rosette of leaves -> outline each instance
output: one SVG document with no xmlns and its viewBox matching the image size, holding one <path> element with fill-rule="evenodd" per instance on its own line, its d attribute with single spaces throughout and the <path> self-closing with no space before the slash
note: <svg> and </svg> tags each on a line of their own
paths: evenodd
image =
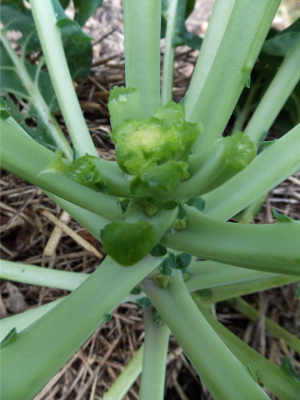
<svg viewBox="0 0 300 400">
<path fill-rule="evenodd" d="M 184 120 L 184 107 L 180 104 L 170 102 L 162 107 L 151 117 L 147 120 L 139 119 L 126 119 L 116 125 L 111 134 L 111 136 L 116 146 L 116 159 L 119 166 L 125 173 L 130 175 L 131 182 L 130 187 L 132 194 L 140 196 L 150 195 L 160 199 L 168 199 L 170 195 L 176 188 L 180 182 L 189 178 L 187 159 L 192 146 L 202 129 L 202 125 L 198 123 L 190 123 Z"/>
</svg>

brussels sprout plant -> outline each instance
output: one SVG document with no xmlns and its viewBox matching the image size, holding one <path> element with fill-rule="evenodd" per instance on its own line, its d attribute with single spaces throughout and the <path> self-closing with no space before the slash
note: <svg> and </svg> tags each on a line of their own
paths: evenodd
<svg viewBox="0 0 300 400">
<path fill-rule="evenodd" d="M 1 128 L 1 161 L 4 169 L 36 185 L 101 242 L 107 256 L 91 276 L 6 261 L 2 261 L 2 278 L 72 290 L 71 294 L 58 301 L 1 321 L 1 352 L 2 374 L 1 395 L 3 400 L 31 400 L 122 302 L 137 301 L 144 310 L 145 343 L 105 396 L 105 400 L 121 400 L 141 371 L 140 400 L 163 399 L 167 349 L 169 334 L 173 334 L 214 399 L 219 400 L 260 400 L 269 398 L 254 371 L 261 370 L 263 385 L 281 399 L 295 400 L 300 394 L 300 380 L 287 359 L 279 368 L 249 347 L 218 322 L 210 311 L 215 302 L 300 280 L 300 222 L 274 212 L 277 223 L 261 225 L 227 222 L 233 216 L 259 207 L 263 196 L 300 168 L 300 100 L 295 101 L 296 115 L 292 128 L 276 141 L 268 141 L 267 133 L 284 106 L 297 97 L 294 91 L 300 77 L 300 33 L 299 20 L 282 32 L 269 34 L 269 30 L 280 0 L 216 0 L 189 87 L 181 103 L 172 102 L 174 51 L 178 44 L 198 45 L 201 40 L 188 33 L 183 22 L 196 2 L 185 0 L 124 0 L 125 72 L 126 87 L 113 87 L 108 104 L 112 129 L 111 137 L 116 147 L 116 161 L 106 161 L 98 156 L 81 111 L 71 78 L 80 77 L 89 66 L 91 39 L 79 28 L 102 1 L 85 2 L 91 7 L 78 8 L 74 21 L 67 18 L 58 0 L 30 0 L 31 12 L 19 1 L 6 1 L 2 6 L 4 28 L 1 32 L 2 75 Z M 261 50 L 263 56 L 280 63 L 255 109 L 249 107 L 258 89 L 254 68 Z M 15 113 L 12 96 L 27 103 L 39 122 L 40 129 L 32 133 Z M 6 36 L 6 30 L 15 29 L 22 22 L 21 54 L 17 55 Z M 284 338 L 289 346 L 299 352 L 299 340 L 278 326 L 271 333 Z M 72 142 L 67 141 L 53 115 L 60 108 Z M 44 55 L 35 66 L 29 63 L 24 55 L 40 47 Z M 160 75 L 160 50 L 161 26 L 165 36 L 162 82 Z M 223 133 L 233 112 L 237 119 L 231 135 L 224 137 Z M 71 48 L 79 43 L 84 66 Z"/>
</svg>

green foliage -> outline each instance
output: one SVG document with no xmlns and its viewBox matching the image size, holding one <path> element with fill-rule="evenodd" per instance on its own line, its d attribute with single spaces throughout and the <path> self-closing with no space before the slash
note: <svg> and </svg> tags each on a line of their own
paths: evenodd
<svg viewBox="0 0 300 400">
<path fill-rule="evenodd" d="M 14 328 L 5 336 L 5 338 L 1 341 L 0 346 L 1 349 L 7 346 L 15 340 L 16 340 L 18 333 L 17 335 L 17 330 L 18 329 Z"/>
<path fill-rule="evenodd" d="M 287 28 L 276 34 L 266 41 L 263 46 L 262 51 L 270 55 L 277 56 L 284 56 L 294 45 L 300 38 L 300 16 L 296 21 Z"/>
<path fill-rule="evenodd" d="M 155 197 L 164 199 L 170 193 L 175 190 L 181 180 L 186 180 L 189 176 L 187 170 L 188 166 L 185 162 L 181 161 L 186 159 L 193 144 L 202 129 L 201 124 L 195 124 L 186 122 L 184 118 L 184 106 L 171 102 L 161 108 L 147 121 L 139 119 L 135 120 L 127 119 L 115 126 L 111 134 L 112 138 L 116 145 L 116 158 L 119 166 L 126 173 L 134 176 L 130 183 L 130 187 L 133 194 L 140 196 L 144 196 L 148 193 Z M 129 90 L 122 88 L 121 91 L 114 89 L 110 104 L 114 104 L 117 99 L 120 103 L 120 97 L 124 97 L 124 102 L 130 106 L 130 95 L 136 95 L 136 91 L 130 88 Z"/>
<path fill-rule="evenodd" d="M 87 1 L 83 0 L 74 0 L 75 12 L 75 20 L 80 24 L 78 25 L 83 26 L 90 16 L 91 16 L 95 13 L 97 8 L 98 8 L 102 5 L 103 1 L 104 0 L 91 0 Z"/>
<path fill-rule="evenodd" d="M 126 266 L 131 266 L 146 256 L 155 243 L 156 235 L 155 229 L 147 221 L 139 220 L 138 222 L 134 223 L 115 221 L 105 226 L 105 227 L 101 232 L 101 238 L 104 250 L 116 261 L 120 264 Z"/>
<path fill-rule="evenodd" d="M 59 174 L 68 178 L 82 185 L 90 188 L 98 192 L 107 193 L 107 187 L 105 179 L 101 171 L 100 162 L 99 158 L 92 156 L 88 155 L 78 158 L 73 161 L 67 161 L 62 158 L 62 152 L 57 152 L 54 160 L 40 173 L 50 173 Z"/>
<path fill-rule="evenodd" d="M 10 117 L 11 115 L 11 114 L 7 109 L 7 105 L 5 101 L 1 98 L 0 99 L 0 119 L 4 119 L 4 120 Z"/>
</svg>

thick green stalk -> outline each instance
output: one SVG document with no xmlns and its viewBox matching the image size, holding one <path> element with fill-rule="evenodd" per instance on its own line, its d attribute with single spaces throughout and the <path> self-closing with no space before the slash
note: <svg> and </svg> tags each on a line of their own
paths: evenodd
<svg viewBox="0 0 300 400">
<path fill-rule="evenodd" d="M 279 69 L 267 90 L 251 118 L 244 132 L 255 142 L 258 146 L 264 134 L 269 131 L 271 126 L 298 82 L 300 78 L 300 38 L 288 53 Z"/>
<path fill-rule="evenodd" d="M 216 0 L 214 4 L 208 27 L 195 67 L 190 84 L 185 97 L 183 101 L 185 106 L 186 117 L 187 121 L 190 117 L 208 76 L 217 53 L 225 31 L 234 6 L 236 1 L 237 0 Z"/>
<path fill-rule="evenodd" d="M 164 396 L 165 377 L 166 367 L 166 361 L 169 339 L 169 328 L 163 321 L 162 325 L 157 325 L 154 321 L 154 309 L 152 308 L 145 309 L 143 313 L 144 317 L 145 331 L 144 352 L 142 372 L 139 394 L 140 400 L 163 400 Z"/>
<path fill-rule="evenodd" d="M 68 360 L 98 327 L 105 318 L 135 285 L 158 265 L 159 260 L 151 257 L 147 257 L 135 265 L 128 268 L 124 268 L 107 258 L 95 272 L 80 286 L 43 317 L 18 334 L 16 338 L 1 350 L 2 370 L 2 378 L 1 395 L 3 399 L 30 400 Z"/>
<path fill-rule="evenodd" d="M 250 73 L 256 60 L 267 34 L 274 16 L 281 0 L 240 0 L 235 3 L 220 44 L 202 90 L 188 120 L 191 122 L 202 122 L 204 126 L 204 130 L 196 141 L 193 147 L 193 151 L 197 153 L 207 148 L 213 144 L 215 140 L 221 136 L 232 113 L 240 95 L 249 78 Z"/>
<path fill-rule="evenodd" d="M 172 100 L 173 83 L 174 69 L 174 59 L 175 49 L 173 45 L 173 41 L 175 33 L 176 24 L 176 20 L 178 5 L 178 0 L 172 0 L 168 9 L 168 12 L 166 16 L 166 27 L 165 46 L 163 62 L 162 88 L 162 105 L 166 104 Z"/>
<path fill-rule="evenodd" d="M 61 298 L 46 304 L 24 312 L 18 314 L 10 317 L 5 318 L 0 320 L 0 341 L 2 341 L 9 332 L 14 328 L 16 328 L 18 333 L 25 329 L 30 325 L 40 318 L 53 308 L 63 300 L 63 298 Z"/>
<path fill-rule="evenodd" d="M 16 281 L 34 285 L 49 287 L 70 291 L 74 290 L 90 276 L 87 274 L 75 272 L 44 268 L 17 262 L 13 262 L 6 260 L 1 260 L 0 267 L 0 275 L 1 279 Z"/>
<path fill-rule="evenodd" d="M 284 339 L 285 343 L 300 354 L 300 339 L 290 333 L 269 318 L 265 317 L 265 325 L 266 331 L 273 335 L 276 339 Z M 253 307 L 241 298 L 236 298 L 228 301 L 228 305 L 234 309 L 254 322 L 258 322 L 259 318 L 259 312 Z"/>
<path fill-rule="evenodd" d="M 29 95 L 28 99 L 34 106 L 37 111 L 39 116 L 42 120 L 49 130 L 58 148 L 63 151 L 67 159 L 72 159 L 73 155 L 72 150 L 67 140 L 56 121 L 39 90 L 38 83 L 33 81 L 20 57 L 19 58 L 12 48 L 10 43 L 6 37 L 5 33 L 2 29 L 0 32 L 0 38 L 5 48 L 5 49 L 14 65 L 16 73 L 19 75 L 21 81 Z M 3 83 L 5 87 L 5 82 L 3 82 Z"/>
<path fill-rule="evenodd" d="M 270 274 L 265 274 L 265 276 L 258 276 L 251 279 L 245 280 L 241 282 L 233 282 L 226 285 L 222 285 L 214 287 L 208 289 L 200 290 L 199 293 L 205 305 L 210 305 L 231 298 L 273 288 L 299 281 L 299 276 L 282 275 Z"/>
<path fill-rule="evenodd" d="M 246 367 L 250 365 L 254 375 L 258 370 L 262 376 L 262 380 L 263 384 L 280 398 L 286 400 L 294 400 L 299 397 L 300 387 L 300 383 L 295 380 L 283 370 L 269 361 L 245 343 L 231 332 L 216 319 L 203 305 L 197 293 L 193 293 L 192 296 L 195 302 L 207 321 L 225 344 L 244 366 Z M 254 396 L 252 400 L 257 399 Z M 244 393 L 243 389 L 240 393 Z"/>
<path fill-rule="evenodd" d="M 220 339 L 200 312 L 190 296 L 183 282 L 181 271 L 174 271 L 173 279 L 166 289 L 158 287 L 153 281 L 145 280 L 141 283 L 143 289 L 151 301 L 167 324 L 199 375 L 201 379 L 208 389 L 215 400 L 240 400 L 243 392 L 243 400 L 264 399 L 268 399 L 268 396 L 264 393 L 251 376 Z"/>
<path fill-rule="evenodd" d="M 79 104 L 72 81 L 62 44 L 60 29 L 56 24 L 56 20 L 51 0 L 46 0 L 42 1 L 36 0 L 31 0 L 30 2 L 33 16 L 43 51 L 47 66 L 60 108 L 66 124 L 74 146 L 80 156 L 87 154 L 98 156 L 97 151 L 93 143 Z"/>
<path fill-rule="evenodd" d="M 161 14 L 161 0 L 125 0 L 123 5 L 124 9 L 124 25 L 125 47 L 125 71 L 126 87 L 130 87 L 137 88 L 140 92 L 144 108 L 145 116 L 147 118 L 155 113 L 160 106 L 160 36 Z"/>
<path fill-rule="evenodd" d="M 226 220 L 232 217 L 250 204 L 256 199 L 270 191 L 288 177 L 300 169 L 300 123 L 298 125 L 281 138 L 275 143 L 270 146 L 257 156 L 244 170 L 220 187 L 209 193 L 204 196 L 206 203 L 205 213 L 210 216 L 217 219 Z"/>
<path fill-rule="evenodd" d="M 142 345 L 130 361 L 125 367 L 122 372 L 114 382 L 110 388 L 106 393 L 102 399 L 103 400 L 122 400 L 141 372 L 142 370 L 143 363 L 144 345 Z"/>
<path fill-rule="evenodd" d="M 79 206 L 104 217 L 113 220 L 117 218 L 122 218 L 121 212 L 117 205 L 117 198 L 102 194 L 94 191 L 58 174 L 50 173 L 38 174 L 47 167 L 54 158 L 54 153 L 30 139 L 18 133 L 9 125 L 5 121 L 1 121 L 2 128 L 1 131 L 1 160 L 3 168 L 49 192 L 54 193 L 58 196 L 75 203 Z"/>
<path fill-rule="evenodd" d="M 226 264 L 263 271 L 282 274 L 300 275 L 300 248 L 299 244 L 300 230 L 300 221 L 281 222 L 267 225 L 258 225 L 238 224 L 218 221 L 207 216 L 194 209 L 189 208 L 187 212 L 188 228 L 184 231 L 180 231 L 176 234 L 166 233 L 161 241 L 165 245 L 173 249 Z"/>
<path fill-rule="evenodd" d="M 190 277 L 185 283 L 190 292 L 202 289 L 203 301 L 207 304 L 211 304 L 225 299 L 258 291 L 299 280 L 299 277 L 286 275 L 269 273 L 248 269 L 240 268 L 211 261 L 192 261 L 188 269 Z"/>
</svg>

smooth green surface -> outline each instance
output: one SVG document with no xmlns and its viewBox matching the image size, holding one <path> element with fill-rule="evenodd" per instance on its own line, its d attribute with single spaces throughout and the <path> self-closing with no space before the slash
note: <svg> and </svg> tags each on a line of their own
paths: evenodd
<svg viewBox="0 0 300 400">
<path fill-rule="evenodd" d="M 298 82 L 300 78 L 300 38 L 288 53 L 278 71 L 260 102 L 246 127 L 245 132 L 258 146 L 264 134 L 268 132 L 274 121 Z"/>
<path fill-rule="evenodd" d="M 125 0 L 123 4 L 124 10 L 124 28 L 125 50 L 125 75 L 126 87 L 131 87 L 139 89 L 143 104 L 146 118 L 154 114 L 156 110 L 160 107 L 160 38 L 161 12 L 161 4 L 160 0 Z"/>
<path fill-rule="evenodd" d="M 219 46 L 208 74 L 200 94 L 188 119 L 191 123 L 201 121 L 204 126 L 204 130 L 194 145 L 193 150 L 196 154 L 212 145 L 217 138 L 221 136 L 227 124 L 245 84 L 245 80 L 250 70 L 250 73 L 269 30 L 270 26 L 281 0 L 240 0 L 235 2 Z M 198 74 L 202 72 L 200 68 Z"/>
<path fill-rule="evenodd" d="M 166 359 L 168 350 L 169 338 L 169 334 L 170 332 L 168 327 L 163 321 L 162 325 L 157 325 L 154 321 L 154 314 L 155 310 L 152 306 L 143 311 L 145 330 L 145 334 L 143 364 L 139 395 L 140 400 L 164 400 L 166 365 Z"/>
<path fill-rule="evenodd" d="M 166 233 L 160 242 L 170 248 L 200 257 L 223 263 L 240 267 L 275 273 L 294 275 L 300 276 L 300 248 L 299 244 L 300 230 L 300 221 L 283 222 L 265 225 L 255 225 L 239 224 L 218 221 L 203 214 L 192 208 L 189 208 L 187 214 L 188 225 L 187 229 L 176 234 Z"/>
<path fill-rule="evenodd" d="M 287 178 L 296 172 L 300 169 L 300 123 L 298 125 L 266 149 L 255 158 L 250 165 L 226 183 L 203 197 L 206 202 L 205 213 L 215 219 L 226 220 L 232 217 L 261 196 L 267 193 Z"/>
<path fill-rule="evenodd" d="M 243 393 L 243 400 L 253 400 L 268 399 L 268 397 L 261 389 L 238 360 L 223 343 L 200 312 L 190 296 L 186 288 L 182 279 L 182 275 L 180 271 L 174 271 L 174 275 L 172 280 L 166 289 L 159 288 L 153 281 L 145 280 L 141 283 L 143 289 L 176 338 L 203 382 L 215 400 L 241 400 L 241 393 Z"/>
<path fill-rule="evenodd" d="M 80 155 L 90 154 L 98 157 L 97 151 L 93 143 L 80 106 L 71 77 L 67 63 L 61 39 L 60 29 L 56 24 L 56 20 L 51 0 L 46 0 L 42 1 L 36 0 L 31 0 L 30 3 L 33 15 L 46 62 L 56 96 L 74 146 Z"/>
<path fill-rule="evenodd" d="M 80 286 L 43 317 L 18 334 L 17 338 L 10 344 L 2 349 L 1 353 L 2 369 L 2 376 L 1 395 L 3 399 L 30 400 L 69 359 L 92 334 L 103 321 L 106 315 L 111 312 L 132 288 L 158 265 L 159 259 L 148 257 L 130 268 L 124 268 L 114 262 L 110 258 L 106 258 L 99 268 Z"/>
<path fill-rule="evenodd" d="M 231 332 L 216 319 L 203 305 L 197 294 L 191 295 L 205 318 L 224 343 L 239 360 L 243 364 L 245 368 L 250 365 L 253 372 L 259 371 L 262 376 L 262 380 L 263 384 L 280 398 L 287 400 L 293 400 L 297 399 L 300 392 L 300 384 L 280 368 L 272 363 L 249 346 Z M 256 399 L 254 396 L 252 400 Z"/>
</svg>

